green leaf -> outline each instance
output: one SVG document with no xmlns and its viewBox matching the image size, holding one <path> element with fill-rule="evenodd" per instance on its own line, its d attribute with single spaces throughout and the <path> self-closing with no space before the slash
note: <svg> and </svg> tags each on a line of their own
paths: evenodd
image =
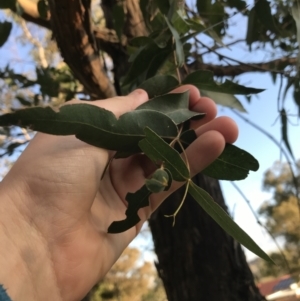
<svg viewBox="0 0 300 301">
<path fill-rule="evenodd" d="M 188 191 L 191 195 L 197 202 L 217 223 L 230 235 L 239 242 L 252 252 L 262 258 L 269 262 L 272 262 L 268 255 L 254 242 L 251 237 L 234 222 L 231 218 L 211 197 L 208 193 L 199 187 L 190 180 L 190 183 Z"/>
<path fill-rule="evenodd" d="M 205 96 L 209 97 L 215 101 L 215 103 L 216 103 L 223 106 L 233 108 L 238 110 L 242 112 L 246 112 L 246 111 L 242 104 L 234 95 L 230 94 L 216 92 L 210 91 L 201 90 L 202 95 Z"/>
<path fill-rule="evenodd" d="M 205 169 L 201 172 L 204 174 L 211 177 L 222 180 L 240 180 L 244 179 L 248 176 L 249 170 L 257 171 L 259 167 L 259 163 L 252 155 L 245 151 L 235 146 L 230 144 L 226 144 L 225 148 L 222 154 L 211 164 Z"/>
<path fill-rule="evenodd" d="M 25 127 L 29 127 L 33 130 L 55 135 L 76 135 L 77 138 L 89 144 L 102 148 L 124 152 L 140 152 L 138 142 L 145 137 L 144 128 L 148 126 L 165 139 L 174 139 L 177 135 L 178 129 L 172 120 L 162 113 L 149 110 L 143 110 L 133 111 L 123 114 L 117 119 L 113 113 L 97 106 L 86 104 L 63 105 L 57 113 L 49 107 L 43 108 L 39 107 L 20 110 L 13 113 L 7 114 L 0 116 L 0 126 L 16 125 Z"/>
<path fill-rule="evenodd" d="M 161 95 L 165 94 L 173 89 L 178 86 L 179 86 L 179 84 L 178 80 L 174 77 L 170 75 L 159 75 L 152 77 L 142 83 L 139 87 L 140 88 L 145 90 L 148 94 L 149 98 L 152 98 Z"/>
<path fill-rule="evenodd" d="M 3 21 L 5 22 L 0 22 L 0 47 L 2 47 L 5 43 L 9 37 L 12 28 L 12 24 L 11 22 Z"/>
<path fill-rule="evenodd" d="M 128 207 L 125 213 L 126 215 L 126 219 L 120 221 L 116 221 L 111 224 L 108 229 L 108 233 L 118 233 L 123 232 L 131 228 L 137 224 L 140 220 L 140 219 L 137 213 L 139 209 L 144 207 L 149 206 L 149 197 L 151 193 L 146 186 L 145 184 L 143 187 L 134 193 L 128 193 L 126 196 L 126 200 L 128 203 Z"/>
<path fill-rule="evenodd" d="M 0 3 L 0 9 L 15 9 L 16 5 L 16 0 L 1 0 Z"/>
<path fill-rule="evenodd" d="M 182 67 L 183 63 L 184 65 L 185 59 L 183 45 L 180 39 L 179 33 L 177 31 L 166 17 L 165 18 L 165 19 L 170 30 L 173 36 L 175 41 L 176 51 L 177 63 L 178 67 Z"/>
<path fill-rule="evenodd" d="M 146 179 L 145 182 L 145 184 L 148 190 L 153 193 L 158 193 L 166 190 L 170 185 L 169 176 L 168 172 L 162 169 L 157 169 L 151 177 L 150 179 Z"/>
<path fill-rule="evenodd" d="M 194 72 L 190 74 L 183 80 L 183 84 L 192 84 L 199 88 L 198 89 L 216 92 L 230 94 L 241 94 L 243 95 L 260 93 L 265 89 L 260 89 L 248 87 L 243 86 L 235 83 L 228 80 L 221 84 L 215 82 L 213 76 L 215 75 L 210 71 L 204 70 L 200 70 Z"/>
<path fill-rule="evenodd" d="M 113 13 L 113 18 L 114 28 L 120 41 L 122 40 L 123 26 L 124 28 L 125 20 L 125 15 L 122 3 L 121 1 L 121 4 L 118 4 L 114 5 L 112 15 Z"/>
<path fill-rule="evenodd" d="M 190 29 L 190 27 L 188 23 L 177 13 L 179 12 L 175 12 L 172 17 L 171 21 L 174 27 L 177 31 L 179 34 L 183 34 L 187 33 Z"/>
<path fill-rule="evenodd" d="M 260 21 L 266 28 L 274 33 L 277 33 L 278 31 L 275 25 L 273 16 L 272 16 L 270 4 L 271 3 L 266 0 L 258 0 L 260 1 L 256 1 L 255 4 L 254 8 L 258 18 Z"/>
<path fill-rule="evenodd" d="M 294 157 L 288 138 L 288 120 L 285 109 L 283 109 L 280 111 L 281 123 L 281 130 L 282 138 L 284 142 L 284 143 L 293 159 L 294 159 Z"/>
<path fill-rule="evenodd" d="M 169 0 L 154 0 L 155 2 L 155 3 L 161 12 L 162 14 L 167 15 L 169 11 L 170 7 L 170 5 Z"/>
<path fill-rule="evenodd" d="M 164 167 L 168 169 L 171 174 L 173 179 L 177 181 L 186 181 L 190 177 L 188 168 L 178 152 L 175 150 L 167 143 L 153 131 L 149 128 L 146 127 L 144 130 L 146 135 L 146 138 L 140 141 L 139 144 L 140 149 L 144 152 L 147 157 L 156 164 L 160 164 L 163 163 Z"/>
<path fill-rule="evenodd" d="M 49 8 L 48 5 L 45 0 L 40 0 L 39 2 L 38 0 L 37 7 L 38 11 L 41 18 L 45 19 L 49 18 L 48 17 Z"/>
<path fill-rule="evenodd" d="M 136 110 L 154 110 L 163 113 L 173 120 L 175 124 L 180 124 L 192 118 L 200 119 L 205 116 L 205 113 L 194 112 L 189 110 L 189 91 L 185 91 L 187 92 L 162 95 L 152 99 L 136 108 Z"/>
<path fill-rule="evenodd" d="M 251 47 L 252 43 L 257 41 L 259 40 L 260 30 L 261 25 L 258 21 L 258 20 L 255 8 L 252 8 L 250 11 L 248 18 L 248 22 L 246 40 L 248 46 L 249 44 L 249 48 L 251 52 Z"/>
<path fill-rule="evenodd" d="M 131 66 L 124 80 L 123 85 L 130 84 L 128 83 L 136 82 L 137 78 L 143 74 L 147 74 L 146 73 L 149 68 L 151 63 L 151 59 L 148 59 L 158 55 L 161 51 L 165 50 L 160 48 L 153 42 L 150 44 L 148 44 L 142 48 L 138 50 L 136 54 L 132 57 L 130 59 L 132 62 Z M 145 80 L 141 80 L 142 83 Z"/>
</svg>

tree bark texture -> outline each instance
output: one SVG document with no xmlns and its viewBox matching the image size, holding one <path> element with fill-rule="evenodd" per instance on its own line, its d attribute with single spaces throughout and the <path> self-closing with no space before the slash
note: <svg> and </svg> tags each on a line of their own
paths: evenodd
<svg viewBox="0 0 300 301">
<path fill-rule="evenodd" d="M 176 210 L 182 200 L 183 190 L 175 193 L 166 201 L 162 205 L 149 221 L 158 260 L 156 266 L 165 288 L 168 300 L 173 301 L 256 301 L 266 300 L 260 294 L 254 282 L 253 276 L 247 264 L 245 256 L 241 246 L 207 215 L 201 207 L 189 196 L 187 198 L 176 218 L 175 226 L 172 227 L 172 219 L 163 216 L 171 214 Z M 198 185 L 210 193 L 215 201 L 226 211 L 226 208 L 220 186 L 217 180 L 204 176 L 200 174 L 193 179 Z"/>
</svg>

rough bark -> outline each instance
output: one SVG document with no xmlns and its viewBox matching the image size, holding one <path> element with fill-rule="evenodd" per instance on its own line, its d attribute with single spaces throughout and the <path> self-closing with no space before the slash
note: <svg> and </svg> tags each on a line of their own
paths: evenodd
<svg viewBox="0 0 300 301">
<path fill-rule="evenodd" d="M 114 87 L 104 70 L 103 70 L 99 52 L 92 30 L 90 18 L 90 0 L 48 0 L 51 17 L 51 28 L 59 48 L 64 59 L 72 71 L 74 75 L 84 86 L 86 91 L 93 98 L 107 98 L 117 95 Z M 19 0 L 20 5 L 23 7 L 26 14 L 36 18 L 38 17 L 35 1 Z"/>
<path fill-rule="evenodd" d="M 156 266 L 165 288 L 167 296 L 169 301 L 221 301 L 257 301 L 266 300 L 260 294 L 254 282 L 253 276 L 247 264 L 245 256 L 241 246 L 221 229 L 203 210 L 192 198 L 188 197 L 176 218 L 176 225 L 172 228 L 172 220 L 163 216 L 167 214 L 172 214 L 176 209 L 181 201 L 183 191 L 172 195 L 151 218 L 149 222 L 153 237 L 156 252 L 158 259 Z M 224 201 L 218 181 L 199 174 L 194 180 L 201 187 L 210 193 L 216 202 L 226 210 Z"/>
</svg>

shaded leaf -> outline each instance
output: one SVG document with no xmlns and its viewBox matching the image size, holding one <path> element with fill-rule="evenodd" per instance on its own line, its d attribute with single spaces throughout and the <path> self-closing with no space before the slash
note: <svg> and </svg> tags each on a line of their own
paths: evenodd
<svg viewBox="0 0 300 301">
<path fill-rule="evenodd" d="M 23 106 L 32 106 L 32 102 L 23 97 L 19 95 L 17 95 L 16 98 Z"/>
<path fill-rule="evenodd" d="M 118 4 L 114 5 L 112 15 L 113 13 L 113 18 L 114 28 L 120 41 L 122 40 L 123 26 L 124 28 L 125 20 L 125 15 L 122 3 L 121 1 L 121 4 Z"/>
<path fill-rule="evenodd" d="M 167 15 L 169 11 L 170 7 L 170 5 L 169 0 L 155 0 L 155 2 L 157 6 L 161 12 L 162 14 Z"/>
<path fill-rule="evenodd" d="M 144 207 L 149 206 L 149 197 L 151 193 L 146 186 L 145 184 L 143 187 L 134 193 L 128 193 L 126 196 L 126 201 L 128 202 L 128 206 L 126 212 L 125 211 L 126 217 L 126 219 L 119 221 L 115 221 L 110 225 L 108 229 L 108 233 L 118 233 L 123 232 L 131 228 L 137 224 L 140 220 L 140 219 L 137 213 L 139 209 Z"/>
<path fill-rule="evenodd" d="M 159 95 L 165 94 L 173 89 L 179 85 L 179 84 L 178 80 L 174 77 L 170 75 L 159 75 L 152 77 L 143 82 L 139 87 L 140 88 L 145 90 L 148 94 L 149 98 L 151 98 L 155 97 Z"/>
<path fill-rule="evenodd" d="M 179 33 L 177 31 L 166 17 L 165 18 L 165 19 L 170 30 L 173 36 L 175 41 L 176 51 L 177 63 L 178 67 L 180 67 L 184 64 L 185 60 L 184 52 L 183 47 L 183 45 L 180 39 Z"/>
<path fill-rule="evenodd" d="M 294 157 L 288 138 L 288 127 L 287 129 L 288 124 L 288 120 L 285 109 L 283 109 L 280 111 L 281 123 L 281 130 L 282 138 L 289 152 L 293 159 L 294 159 Z"/>
<path fill-rule="evenodd" d="M 259 163 L 252 155 L 245 151 L 235 146 L 227 143 L 223 152 L 215 161 L 201 172 L 206 175 L 217 179 L 224 180 L 241 180 L 247 177 L 250 170 L 257 171 L 259 167 Z"/>
<path fill-rule="evenodd" d="M 144 110 L 132 111 L 121 115 L 118 120 L 112 112 L 93 105 L 85 104 L 77 104 L 73 105 L 68 105 L 61 107 L 59 112 L 56 112 L 49 107 L 43 108 L 38 107 L 19 110 L 13 113 L 7 114 L 0 116 L 0 126 L 16 125 L 25 127 L 29 127 L 33 130 L 55 135 L 76 135 L 77 138 L 89 144 L 99 147 L 107 149 L 125 152 L 140 152 L 138 142 L 145 137 L 144 128 L 148 126 L 158 133 L 162 138 L 170 139 L 177 136 L 177 127 L 172 120 L 162 113 L 149 110 Z"/>
<path fill-rule="evenodd" d="M 240 243 L 252 252 L 262 258 L 269 262 L 272 262 L 268 255 L 255 243 L 251 237 L 234 222 L 231 218 L 212 198 L 208 193 L 198 186 L 191 181 L 190 183 L 188 191 L 191 195 L 206 212 L 230 235 Z"/>
<path fill-rule="evenodd" d="M 213 74 L 211 71 L 204 70 L 200 70 L 194 72 L 190 74 L 183 80 L 183 84 L 192 84 L 199 88 L 199 89 L 204 90 L 222 93 L 231 94 L 241 94 L 243 95 L 260 93 L 265 89 L 260 89 L 248 87 L 243 86 L 227 80 L 223 84 L 219 84 L 214 81 Z"/>
<path fill-rule="evenodd" d="M 205 116 L 205 113 L 194 112 L 189 110 L 189 91 L 185 91 L 187 92 L 162 95 L 152 99 L 136 108 L 136 110 L 154 110 L 163 113 L 173 120 L 175 124 L 180 124 L 192 118 L 195 119 L 199 119 Z"/>
<path fill-rule="evenodd" d="M 39 2 L 38 0 L 37 7 L 38 11 L 41 18 L 46 19 L 47 19 L 48 15 L 49 8 L 45 0 L 40 0 Z"/>
<path fill-rule="evenodd" d="M 18 1 L 14 0 L 1 0 L 0 3 L 0 9 L 14 9 L 16 6 L 16 2 Z"/>
<path fill-rule="evenodd" d="M 150 160 L 156 164 L 163 164 L 165 168 L 169 170 L 171 174 L 173 179 L 177 181 L 186 181 L 190 177 L 188 168 L 178 152 L 175 150 L 167 143 L 153 131 L 149 128 L 144 128 L 146 138 L 140 141 L 139 144 L 140 148 Z"/>
<path fill-rule="evenodd" d="M 274 19 L 271 12 L 270 2 L 269 2 L 266 0 L 258 0 L 260 1 L 256 1 L 255 4 L 254 8 L 258 18 L 259 18 L 260 21 L 266 28 L 274 33 L 277 33 L 278 30 L 277 29 L 274 22 Z"/>
<path fill-rule="evenodd" d="M 233 108 L 238 110 L 242 112 L 247 112 L 241 103 L 234 95 L 230 94 L 216 92 L 210 91 L 201 90 L 202 95 L 209 97 L 215 101 L 215 103 L 216 103 L 223 106 Z"/>
<path fill-rule="evenodd" d="M 0 22 L 0 47 L 2 47 L 5 43 L 9 37 L 12 28 L 12 24 L 11 22 L 3 21 L 5 22 Z"/>
<path fill-rule="evenodd" d="M 170 186 L 169 181 L 169 175 L 165 170 L 161 169 L 157 169 L 151 177 L 150 179 L 146 179 L 145 182 L 145 184 L 148 190 L 153 193 L 158 193 L 163 191 L 167 189 L 166 188 Z"/>
</svg>

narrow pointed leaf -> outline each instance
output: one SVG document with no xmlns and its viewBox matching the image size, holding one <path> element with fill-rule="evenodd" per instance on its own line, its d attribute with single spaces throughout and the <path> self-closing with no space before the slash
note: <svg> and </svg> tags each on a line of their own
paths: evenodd
<svg viewBox="0 0 300 301">
<path fill-rule="evenodd" d="M 195 119 L 199 119 L 205 116 L 205 113 L 196 112 L 189 110 L 189 91 L 185 91 L 187 92 L 162 95 L 152 99 L 135 109 L 138 110 L 144 109 L 149 110 L 153 110 L 158 111 L 165 114 L 177 124 L 180 124 L 192 118 Z"/>
<path fill-rule="evenodd" d="M 213 74 L 211 71 L 203 70 L 199 70 L 201 71 L 196 71 L 190 74 L 183 80 L 183 84 L 192 84 L 200 89 L 222 93 L 233 94 L 241 94 L 243 95 L 259 93 L 265 90 L 263 89 L 259 89 L 248 87 L 243 86 L 227 80 L 223 84 L 219 84 L 214 81 Z"/>
<path fill-rule="evenodd" d="M 175 42 L 176 50 L 176 54 L 178 67 L 180 67 L 184 64 L 185 60 L 184 50 L 183 49 L 183 45 L 180 39 L 179 33 L 177 31 L 166 17 L 165 18 L 165 19 L 170 30 L 174 38 Z"/>
<path fill-rule="evenodd" d="M 178 80 L 174 77 L 170 75 L 158 75 L 153 77 L 152 77 L 142 83 L 139 87 L 139 88 L 143 89 L 147 92 L 150 99 L 155 97 L 161 95 L 165 94 L 178 86 L 179 86 L 179 84 Z"/>
<path fill-rule="evenodd" d="M 284 142 L 284 143 L 288 150 L 292 158 L 294 159 L 294 157 L 291 146 L 290 145 L 288 138 L 288 120 L 285 109 L 282 109 L 280 113 L 281 121 L 281 130 L 282 138 Z"/>
<path fill-rule="evenodd" d="M 242 112 L 247 112 L 242 104 L 234 95 L 230 94 L 216 92 L 210 91 L 201 90 L 202 95 L 209 97 L 215 101 L 215 103 L 216 103 L 223 106 L 228 107 L 235 109 L 236 109 Z"/>
<path fill-rule="evenodd" d="M 5 22 L 0 22 L 0 47 L 2 47 L 5 43 L 9 37 L 12 28 L 12 24 L 11 22 L 3 21 Z"/>
<path fill-rule="evenodd" d="M 250 170 L 257 171 L 259 167 L 259 163 L 252 155 L 245 151 L 235 146 L 230 144 L 226 144 L 225 148 L 222 154 L 211 164 L 205 169 L 201 172 L 204 174 L 211 177 L 222 180 L 240 180 L 245 179 L 248 175 Z"/>
<path fill-rule="evenodd" d="M 160 164 L 163 163 L 165 167 L 169 170 L 171 174 L 173 179 L 177 181 L 185 181 L 190 178 L 189 171 L 185 163 L 178 152 L 175 150 L 161 138 L 153 131 L 149 127 L 144 129 L 146 136 L 146 138 L 140 141 L 139 144 L 140 149 L 144 152 L 147 157 L 156 164 Z"/>
<path fill-rule="evenodd" d="M 251 237 L 234 222 L 231 218 L 212 198 L 208 193 L 198 186 L 191 181 L 189 187 L 188 191 L 191 195 L 204 210 L 223 228 L 226 232 L 252 252 L 262 258 L 269 262 L 272 262 L 268 255 L 255 243 Z"/>
<path fill-rule="evenodd" d="M 131 228 L 137 224 L 140 220 L 140 219 L 137 213 L 139 209 L 144 207 L 149 206 L 149 197 L 151 193 L 147 188 L 145 184 L 143 187 L 134 193 L 128 193 L 126 196 L 126 200 L 128 203 L 128 207 L 125 213 L 127 217 L 123 220 L 119 221 L 115 221 L 110 225 L 108 229 L 108 233 L 118 233 L 123 232 Z"/>
<path fill-rule="evenodd" d="M 76 135 L 77 138 L 89 144 L 102 148 L 124 152 L 140 152 L 138 142 L 145 137 L 144 128 L 148 126 L 164 138 L 176 137 L 178 130 L 173 121 L 164 114 L 150 110 L 145 110 L 133 111 L 123 114 L 118 120 L 113 113 L 97 106 L 86 104 L 77 104 L 73 105 L 68 105 L 61 107 L 59 112 L 56 112 L 49 107 L 43 108 L 39 107 L 19 110 L 14 113 L 7 114 L 0 116 L 0 126 L 16 125 L 30 128 L 37 131 L 55 135 Z"/>
</svg>

